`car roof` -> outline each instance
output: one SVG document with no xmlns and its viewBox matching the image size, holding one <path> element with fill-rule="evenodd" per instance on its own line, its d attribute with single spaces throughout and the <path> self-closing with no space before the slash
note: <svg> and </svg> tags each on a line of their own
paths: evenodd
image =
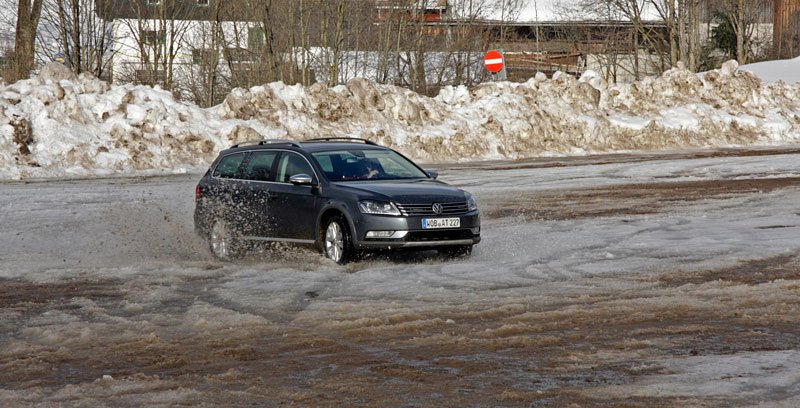
<svg viewBox="0 0 800 408">
<path fill-rule="evenodd" d="M 389 148 L 361 139 L 344 139 L 295 141 L 289 140 L 265 139 L 267 140 L 247 142 L 235 145 L 221 152 L 220 155 L 226 155 L 230 153 L 274 149 L 281 149 L 307 152 L 312 153 L 327 151 L 348 150 L 386 150 Z"/>
<path fill-rule="evenodd" d="M 304 150 L 310 153 L 329 151 L 348 150 L 387 150 L 387 148 L 382 146 L 349 142 L 301 142 L 301 145 Z"/>
</svg>

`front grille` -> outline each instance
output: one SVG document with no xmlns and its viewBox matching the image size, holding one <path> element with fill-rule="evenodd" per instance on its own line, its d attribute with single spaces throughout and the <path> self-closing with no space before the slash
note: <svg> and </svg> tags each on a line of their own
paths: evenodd
<svg viewBox="0 0 800 408">
<path fill-rule="evenodd" d="M 433 203 L 427 204 L 397 204 L 397 207 L 404 216 L 437 216 L 460 215 L 468 212 L 468 206 L 466 202 L 461 202 L 457 203 L 440 203 L 442 207 L 442 211 L 439 215 L 433 211 Z"/>
<path fill-rule="evenodd" d="M 471 239 L 475 236 L 470 229 L 460 229 L 456 230 L 448 230 L 426 231 L 413 231 L 408 234 L 407 239 L 409 241 L 435 241 L 452 240 Z"/>
</svg>

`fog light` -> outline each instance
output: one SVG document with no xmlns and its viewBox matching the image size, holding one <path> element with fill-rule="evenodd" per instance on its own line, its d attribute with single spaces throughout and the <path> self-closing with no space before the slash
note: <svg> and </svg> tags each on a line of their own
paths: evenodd
<svg viewBox="0 0 800 408">
<path fill-rule="evenodd" d="M 366 235 L 366 238 L 389 238 L 396 232 L 394 231 L 368 231 Z"/>
<path fill-rule="evenodd" d="M 365 234 L 367 239 L 399 239 L 405 237 L 408 233 L 408 231 L 369 231 Z"/>
</svg>

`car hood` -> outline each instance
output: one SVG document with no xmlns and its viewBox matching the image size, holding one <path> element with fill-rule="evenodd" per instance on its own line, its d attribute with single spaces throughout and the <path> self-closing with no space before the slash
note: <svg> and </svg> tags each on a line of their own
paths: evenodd
<svg viewBox="0 0 800 408">
<path fill-rule="evenodd" d="M 439 202 L 443 203 L 464 202 L 466 198 L 464 191 L 439 181 L 431 180 L 418 180 L 400 180 L 366 181 L 336 182 L 336 186 L 355 192 L 363 199 L 381 199 L 406 204 Z"/>
</svg>

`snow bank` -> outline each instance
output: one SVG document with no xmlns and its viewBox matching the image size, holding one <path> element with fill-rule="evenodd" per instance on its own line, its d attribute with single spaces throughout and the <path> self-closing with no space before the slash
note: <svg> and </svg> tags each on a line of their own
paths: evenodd
<svg viewBox="0 0 800 408">
<path fill-rule="evenodd" d="M 106 175 L 167 170 L 173 172 L 192 166 L 204 165 L 215 150 L 225 147 L 230 143 L 223 135 L 230 134 L 235 125 L 222 122 L 209 113 L 193 105 L 176 102 L 170 93 L 156 88 L 130 85 L 114 86 L 88 76 L 76 77 L 58 65 L 48 65 L 39 76 L 0 88 L 0 178 Z"/>
<path fill-rule="evenodd" d="M 783 81 L 790 84 L 795 84 L 800 83 L 800 57 L 792 59 L 768 61 L 757 63 L 744 65 L 739 68 L 741 70 L 749 71 L 765 82 L 774 82 Z"/>
<path fill-rule="evenodd" d="M 711 146 L 793 144 L 800 138 L 800 86 L 782 83 L 764 84 L 750 72 L 738 72 L 735 62 L 727 62 L 722 69 L 700 74 L 678 69 L 631 84 L 609 86 L 597 75 L 589 71 L 579 79 L 558 73 L 548 80 L 542 73 L 524 83 L 485 83 L 474 88 L 446 87 L 435 97 L 426 97 L 403 88 L 356 79 L 332 89 L 319 84 L 307 87 L 277 83 L 233 91 L 221 105 L 207 109 L 175 101 L 169 91 L 136 85 L 111 85 L 88 76 L 76 76 L 50 65 L 37 77 L 0 87 L 0 179 L 174 173 L 204 168 L 220 149 L 242 140 L 282 137 L 297 139 L 325 136 L 350 136 L 367 138 L 395 148 L 419 160 L 444 161 L 514 158 L 636 150 Z"/>
</svg>

